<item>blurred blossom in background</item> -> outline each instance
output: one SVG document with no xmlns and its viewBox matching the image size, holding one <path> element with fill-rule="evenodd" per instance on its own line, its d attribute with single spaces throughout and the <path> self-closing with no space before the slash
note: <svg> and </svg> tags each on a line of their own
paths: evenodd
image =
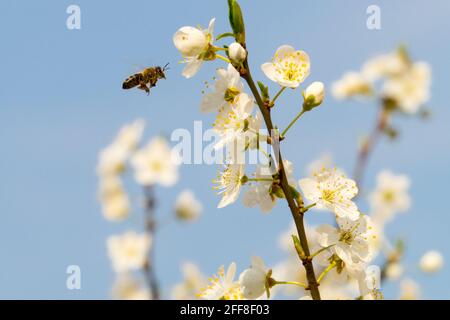
<svg viewBox="0 0 450 320">
<path fill-rule="evenodd" d="M 181 58 L 172 42 L 173 33 L 183 25 L 201 25 L 206 29 L 212 17 L 216 17 L 214 30 L 228 30 L 226 1 L 202 1 L 186 3 L 135 1 L 127 5 L 79 0 L 83 21 L 81 30 L 68 30 L 65 25 L 67 2 L 53 3 L 1 2 L 0 10 L 6 14 L 0 22 L 3 44 L 4 74 L 8 75 L 0 96 L 0 141 L 4 151 L 1 158 L 0 210 L 4 218 L 0 226 L 0 248 L 4 256 L 0 278 L 0 298 L 73 299 L 148 299 L 153 297 L 136 271 L 146 267 L 147 253 L 156 247 L 153 258 L 162 296 L 166 298 L 195 298 L 198 293 L 211 296 L 217 292 L 205 290 L 208 277 L 215 274 L 231 295 L 251 295 L 261 289 L 260 274 L 270 267 L 277 278 L 305 281 L 290 241 L 291 218 L 285 203 L 270 203 L 266 206 L 253 206 L 254 190 L 231 206 L 217 210 L 220 199 L 211 188 L 217 167 L 213 165 L 177 165 L 171 162 L 170 133 L 177 128 L 193 129 L 195 120 L 201 120 L 210 126 L 215 117 L 200 113 L 210 108 L 203 82 L 212 83 L 218 65 L 205 63 L 195 76 L 196 81 L 187 81 L 182 75 L 184 66 L 177 63 Z M 313 1 L 284 0 L 283 6 L 291 8 L 280 18 L 274 18 L 270 1 L 259 1 L 256 8 L 252 2 L 241 0 L 254 78 L 268 80 L 259 66 L 268 61 L 280 45 L 289 44 L 307 52 L 311 61 L 310 81 L 323 80 L 327 94 L 323 104 L 290 132 L 296 139 L 286 139 L 284 151 L 295 167 L 291 178 L 297 181 L 324 167 L 337 167 L 340 172 L 351 173 L 359 147 L 363 146 L 377 114 L 377 104 L 372 98 L 378 95 L 394 100 L 403 113 L 393 121 L 392 142 L 385 138 L 379 143 L 368 164 L 359 201 L 361 211 L 372 213 L 373 220 L 391 241 L 401 238 L 405 245 L 404 258 L 383 271 L 387 279 L 381 287 L 385 298 L 411 298 L 449 299 L 450 271 L 447 267 L 450 215 L 444 200 L 448 192 L 450 145 L 448 97 L 450 45 L 448 41 L 450 3 L 445 0 L 435 0 L 432 6 L 418 0 L 383 3 L 381 29 L 374 31 L 366 28 L 368 1 L 353 0 L 342 3 L 327 1 L 320 7 Z M 123 91 L 120 84 L 126 77 L 149 65 L 163 65 L 169 61 L 172 68 L 148 96 L 137 91 Z M 162 225 L 153 237 L 146 235 L 143 185 L 155 183 L 155 212 Z M 285 93 L 275 119 L 277 123 L 288 123 L 300 97 Z M 67 290 L 65 269 L 72 264 L 80 265 L 82 290 Z M 322 294 L 325 298 L 352 297 L 353 288 L 343 288 L 335 283 L 323 283 Z M 313 227 L 332 222 L 326 214 L 315 210 L 308 213 L 309 233 Z M 296 287 L 276 287 L 279 298 L 305 298 L 305 293 Z M 413 63 L 411 68 L 406 68 L 398 45 L 404 45 Z M 419 120 L 423 103 L 430 111 L 426 121 Z M 235 47 L 234 59 L 242 59 L 240 48 Z M 149 12 L 166 12 L 148 20 Z M 247 290 L 243 292 L 234 289 L 237 282 Z M 24 84 L 23 74 L 32 79 Z M 272 211 L 270 215 L 260 215 L 266 210 Z"/>
</svg>

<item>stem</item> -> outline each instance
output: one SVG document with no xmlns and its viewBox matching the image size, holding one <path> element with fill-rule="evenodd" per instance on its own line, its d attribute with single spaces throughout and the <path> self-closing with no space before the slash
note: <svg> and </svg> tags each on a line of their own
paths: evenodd
<svg viewBox="0 0 450 320">
<path fill-rule="evenodd" d="M 314 300 L 320 300 L 321 298 L 316 279 L 312 260 L 308 258 L 310 254 L 303 218 L 304 216 L 300 212 L 300 210 L 292 195 L 284 167 L 280 148 L 278 148 L 278 159 L 280 179 L 280 185 L 283 191 L 295 223 L 300 242 L 306 256 L 301 260 L 305 269 L 308 283 L 308 288 L 311 292 L 311 295 Z M 244 62 L 241 74 L 244 79 L 247 83 L 257 103 L 262 114 L 267 128 L 269 132 L 274 133 L 274 128 L 270 113 L 270 109 L 265 105 L 253 80 L 250 71 L 247 58 Z"/>
<path fill-rule="evenodd" d="M 159 300 L 160 298 L 159 287 L 154 267 L 155 239 L 156 224 L 155 217 L 155 199 L 153 186 L 146 186 L 144 190 L 145 196 L 145 228 L 147 233 L 152 239 L 152 245 L 149 252 L 148 259 L 144 266 L 144 271 L 145 275 L 151 294 L 152 300 Z"/>
<path fill-rule="evenodd" d="M 286 88 L 287 87 L 281 87 L 281 88 L 272 100 L 269 105 L 269 106 L 273 106 L 278 98 L 283 92 Z"/>
<path fill-rule="evenodd" d="M 329 246 L 328 246 L 320 249 L 311 255 L 311 258 L 313 258 L 320 254 L 321 253 L 325 251 L 334 246 L 334 244 Z"/>
<path fill-rule="evenodd" d="M 227 63 L 231 63 L 229 59 L 221 55 L 217 54 L 216 53 L 216 57 L 226 62 Z"/>
<path fill-rule="evenodd" d="M 248 178 L 247 181 L 260 182 L 273 182 L 274 180 L 275 179 L 265 178 Z"/>
<path fill-rule="evenodd" d="M 378 141 L 382 133 L 386 128 L 388 124 L 389 116 L 389 112 L 383 107 L 379 114 L 377 120 L 376 124 L 368 139 L 365 143 L 361 148 L 357 157 L 353 178 L 358 186 L 361 186 L 362 184 L 368 161 L 370 155 Z"/>
<path fill-rule="evenodd" d="M 305 213 L 310 209 L 316 206 L 317 203 L 312 203 L 314 204 L 311 204 L 301 209 L 301 212 L 304 214 Z"/>
<path fill-rule="evenodd" d="M 285 136 L 287 132 L 295 123 L 306 111 L 303 109 L 290 123 L 286 129 L 282 132 L 281 137 L 285 137 Z"/>
<path fill-rule="evenodd" d="M 336 263 L 334 260 L 319 276 L 319 278 L 317 280 L 318 283 L 320 284 L 320 283 L 326 274 L 330 271 L 335 267 L 336 267 Z"/>
<path fill-rule="evenodd" d="M 275 281 L 274 285 L 295 285 L 300 286 L 304 288 L 308 287 L 306 286 L 308 285 L 299 282 L 291 281 Z"/>
</svg>

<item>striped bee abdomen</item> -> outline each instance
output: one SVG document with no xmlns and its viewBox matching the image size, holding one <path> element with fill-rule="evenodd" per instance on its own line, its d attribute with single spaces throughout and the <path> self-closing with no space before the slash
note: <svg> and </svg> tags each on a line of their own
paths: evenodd
<svg viewBox="0 0 450 320">
<path fill-rule="evenodd" d="M 125 89 L 130 89 L 140 84 L 143 79 L 143 77 L 142 73 L 137 73 L 127 78 L 123 83 L 122 88 Z"/>
</svg>

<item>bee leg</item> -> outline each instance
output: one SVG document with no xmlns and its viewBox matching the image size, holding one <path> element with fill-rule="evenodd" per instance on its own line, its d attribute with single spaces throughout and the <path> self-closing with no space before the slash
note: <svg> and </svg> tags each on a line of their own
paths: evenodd
<svg viewBox="0 0 450 320">
<path fill-rule="evenodd" d="M 141 83 L 138 87 L 139 89 L 144 90 L 147 94 L 148 96 L 150 93 L 150 91 L 146 84 Z"/>
</svg>

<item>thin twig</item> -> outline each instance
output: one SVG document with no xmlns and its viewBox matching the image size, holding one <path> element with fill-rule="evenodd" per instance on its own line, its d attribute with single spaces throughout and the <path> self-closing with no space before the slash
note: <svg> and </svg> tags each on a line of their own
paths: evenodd
<svg viewBox="0 0 450 320">
<path fill-rule="evenodd" d="M 153 186 L 147 186 L 144 188 L 145 200 L 145 229 L 147 233 L 152 239 L 152 243 L 149 254 L 148 253 L 148 258 L 144 266 L 144 272 L 151 294 L 152 300 L 159 300 L 160 298 L 159 286 L 156 275 L 154 266 L 155 246 L 155 234 L 156 228 L 155 209 L 156 199 L 155 199 Z"/>
<path fill-rule="evenodd" d="M 388 125 L 389 115 L 388 111 L 383 107 L 382 107 L 377 118 L 376 123 L 372 132 L 368 138 L 360 149 L 358 154 L 354 172 L 353 178 L 358 186 L 362 186 L 364 175 L 366 170 L 369 157 L 376 145 L 381 135 Z"/>
</svg>

